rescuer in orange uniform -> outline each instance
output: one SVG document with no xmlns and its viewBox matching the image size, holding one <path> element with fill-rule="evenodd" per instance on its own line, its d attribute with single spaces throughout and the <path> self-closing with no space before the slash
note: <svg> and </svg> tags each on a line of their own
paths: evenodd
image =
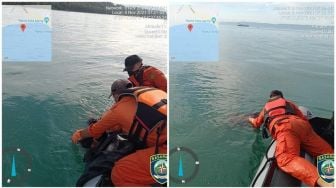
<svg viewBox="0 0 336 188">
<path fill-rule="evenodd" d="M 258 117 L 254 118 L 250 117 L 249 121 L 255 128 L 259 128 L 264 122 L 272 136 L 277 142 L 275 156 L 278 166 L 284 171 L 310 186 L 333 186 L 333 184 L 328 184 L 319 177 L 316 167 L 308 161 L 301 157 L 300 156 L 300 146 L 311 155 L 314 157 L 324 154 L 329 154 L 333 153 L 333 150 L 329 144 L 315 133 L 307 120 L 295 104 L 288 100 L 284 99 L 282 92 L 277 90 L 273 90 L 270 95 L 270 98 L 260 113 Z"/>
<path fill-rule="evenodd" d="M 157 88 L 167 92 L 167 80 L 165 76 L 160 70 L 156 68 L 151 66 L 143 65 L 142 60 L 138 55 L 130 55 L 132 56 L 128 56 L 125 60 L 125 66 L 124 71 L 128 71 L 129 78 L 127 79 L 132 82 L 133 86 L 147 86 Z"/>
<path fill-rule="evenodd" d="M 142 147 L 135 152 L 117 161 L 112 169 L 111 178 L 112 181 L 115 186 L 149 186 L 155 183 L 155 180 L 151 177 L 150 170 L 150 156 L 158 153 L 163 154 L 167 153 L 166 117 L 166 93 L 158 89 L 145 87 L 141 87 L 137 89 L 132 88 L 132 83 L 127 80 L 120 79 L 114 82 L 111 87 L 111 94 L 116 102 L 102 117 L 99 121 L 91 125 L 87 128 L 78 130 L 73 134 L 72 139 L 73 143 L 78 143 L 78 141 L 88 137 L 99 138 L 104 132 L 113 131 L 121 131 L 130 135 L 135 136 L 142 141 Z M 152 112 L 145 108 L 156 109 L 156 110 Z M 131 92 L 124 93 L 127 90 L 131 90 Z M 156 117 L 156 121 L 152 120 Z"/>
</svg>

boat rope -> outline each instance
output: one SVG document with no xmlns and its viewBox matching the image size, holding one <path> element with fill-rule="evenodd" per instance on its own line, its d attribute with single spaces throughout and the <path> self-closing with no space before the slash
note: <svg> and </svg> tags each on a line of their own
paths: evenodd
<svg viewBox="0 0 336 188">
<path fill-rule="evenodd" d="M 272 140 L 272 141 L 269 145 L 266 151 L 266 152 L 265 156 L 267 160 L 262 168 L 258 173 L 254 179 L 251 185 L 251 187 L 254 187 L 255 184 L 262 172 L 264 171 L 267 164 L 275 159 L 275 157 L 273 157 L 269 158 L 268 155 L 269 150 L 275 141 L 276 140 Z"/>
</svg>

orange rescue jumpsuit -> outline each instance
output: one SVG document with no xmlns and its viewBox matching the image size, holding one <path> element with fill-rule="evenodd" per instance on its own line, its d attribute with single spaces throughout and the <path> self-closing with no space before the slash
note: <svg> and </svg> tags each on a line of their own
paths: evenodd
<svg viewBox="0 0 336 188">
<path fill-rule="evenodd" d="M 278 165 L 282 170 L 310 186 L 315 186 L 319 176 L 316 167 L 308 161 L 301 157 L 300 156 L 300 146 L 311 155 L 315 157 L 322 154 L 333 153 L 333 150 L 329 144 L 315 133 L 307 120 L 295 104 L 290 101 L 286 100 L 290 106 L 294 111 L 296 115 L 280 115 L 275 117 L 270 123 L 268 127 L 272 136 L 277 142 L 275 156 Z M 263 108 L 258 117 L 251 122 L 254 128 L 259 128 L 263 124 L 267 102 L 264 108 Z"/>
<path fill-rule="evenodd" d="M 150 156 L 155 154 L 155 146 L 157 135 L 154 129 L 147 137 L 147 149 L 137 150 L 136 152 L 125 157 L 116 162 L 115 166 L 112 169 L 111 177 L 112 181 L 115 186 L 149 186 L 155 183 L 155 180 L 151 177 L 150 170 Z M 94 138 L 99 138 L 104 132 L 109 131 L 114 131 L 121 130 L 126 133 L 130 130 L 136 111 L 137 104 L 134 97 L 130 96 L 124 96 L 107 111 L 98 122 L 90 126 L 88 129 L 89 134 Z M 160 136 L 159 143 L 159 153 L 163 154 L 167 154 L 167 149 L 166 142 L 167 138 L 166 127 L 162 132 Z"/>
<path fill-rule="evenodd" d="M 139 72 L 134 75 L 133 75 L 128 78 L 133 84 L 133 86 L 144 86 L 153 87 L 164 91 L 167 92 L 167 81 L 165 75 L 158 69 L 154 67 L 150 66 L 143 66 Z"/>
</svg>

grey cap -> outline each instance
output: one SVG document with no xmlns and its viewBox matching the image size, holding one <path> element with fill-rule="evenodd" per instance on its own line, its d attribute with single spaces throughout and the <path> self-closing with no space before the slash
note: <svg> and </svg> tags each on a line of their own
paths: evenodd
<svg viewBox="0 0 336 188">
<path fill-rule="evenodd" d="M 111 95 L 110 93 L 109 98 L 114 94 L 116 93 L 118 94 L 122 91 L 127 89 L 133 87 L 132 83 L 128 80 L 124 79 L 119 79 L 115 81 L 114 81 L 112 85 L 111 86 Z"/>
</svg>

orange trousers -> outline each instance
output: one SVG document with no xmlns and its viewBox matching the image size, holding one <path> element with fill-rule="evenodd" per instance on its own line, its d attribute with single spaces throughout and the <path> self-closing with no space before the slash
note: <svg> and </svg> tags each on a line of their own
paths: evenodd
<svg viewBox="0 0 336 188">
<path fill-rule="evenodd" d="M 151 177 L 150 171 L 150 156 L 155 154 L 155 147 L 151 147 L 141 150 L 139 150 L 132 154 L 117 161 L 114 167 L 112 168 L 111 179 L 114 185 L 114 186 L 140 187 L 144 187 L 151 186 L 157 182 Z M 164 145 L 159 148 L 159 154 L 167 154 L 167 147 L 168 146 Z"/>
<path fill-rule="evenodd" d="M 319 178 L 316 166 L 315 166 L 300 156 L 300 145 L 307 152 L 315 158 L 319 155 L 325 154 L 329 154 L 333 153 L 333 150 L 329 144 L 315 133 L 312 128 L 310 124 L 306 121 L 299 118 L 291 117 L 283 123 L 276 125 L 275 130 L 276 139 L 277 143 L 276 147 L 275 156 L 279 168 L 296 178 L 302 181 L 306 184 L 310 186 L 315 186 L 318 179 Z"/>
</svg>

